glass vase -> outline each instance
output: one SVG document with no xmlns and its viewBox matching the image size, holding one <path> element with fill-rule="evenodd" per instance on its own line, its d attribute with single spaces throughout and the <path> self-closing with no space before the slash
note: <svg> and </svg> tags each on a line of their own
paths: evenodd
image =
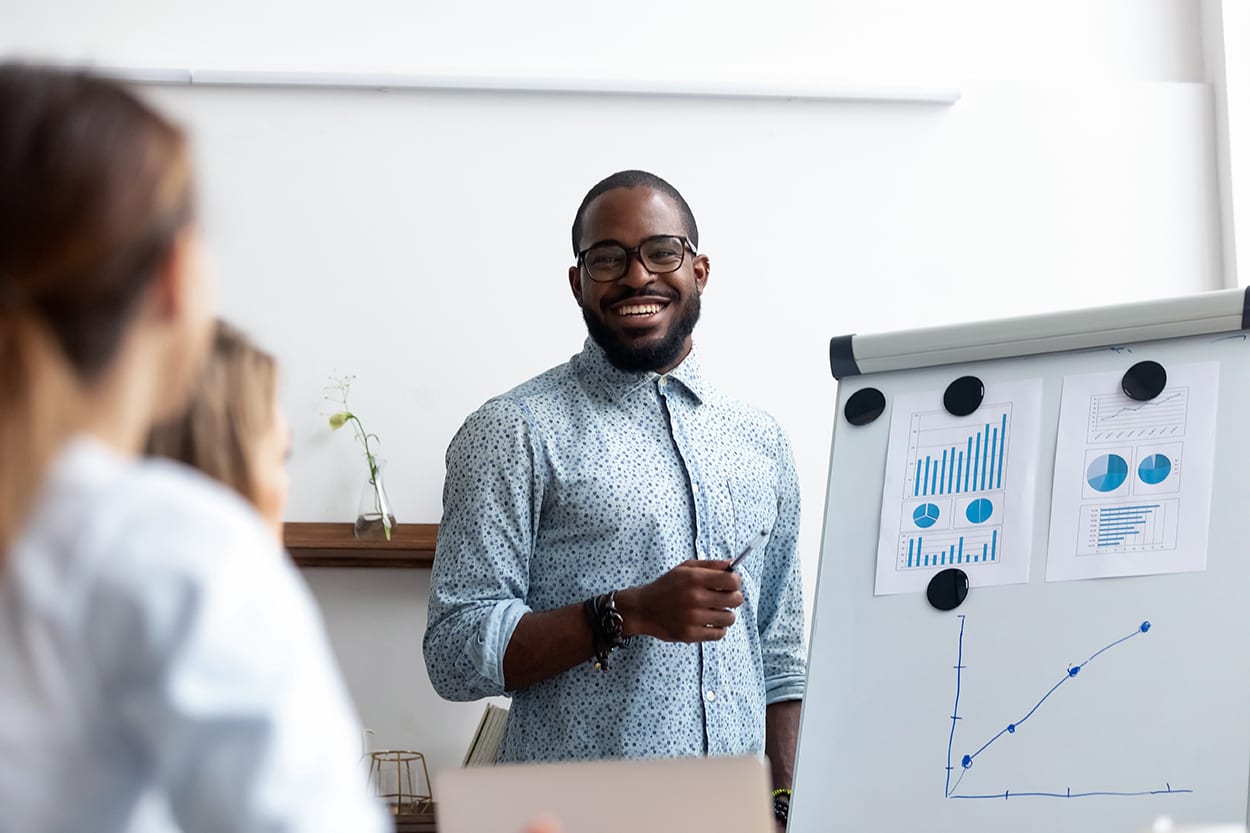
<svg viewBox="0 0 1250 833">
<path fill-rule="evenodd" d="M 395 530 L 396 522 L 391 503 L 386 491 L 383 475 L 385 461 L 377 460 L 372 477 L 368 478 L 362 487 L 354 529 L 355 538 L 359 540 L 391 540 Z"/>
</svg>

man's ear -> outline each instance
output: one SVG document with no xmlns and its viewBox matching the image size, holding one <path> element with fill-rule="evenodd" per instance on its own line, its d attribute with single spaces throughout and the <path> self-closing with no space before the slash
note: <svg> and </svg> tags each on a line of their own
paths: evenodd
<svg viewBox="0 0 1250 833">
<path fill-rule="evenodd" d="M 575 299 L 579 307 L 583 306 L 582 284 L 580 274 L 580 268 L 577 264 L 569 268 L 569 278 L 570 288 Z"/>
<path fill-rule="evenodd" d="M 696 290 L 697 294 L 702 295 L 710 274 L 710 260 L 707 255 L 700 255 L 695 256 L 692 264 L 694 272 Z"/>
</svg>

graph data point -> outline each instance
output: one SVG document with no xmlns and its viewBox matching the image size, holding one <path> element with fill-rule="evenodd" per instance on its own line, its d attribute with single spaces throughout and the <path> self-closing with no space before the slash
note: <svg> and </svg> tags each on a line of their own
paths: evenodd
<svg viewBox="0 0 1250 833">
<path fill-rule="evenodd" d="M 1010 733 L 1014 733 L 1016 730 L 1016 726 L 1013 722 L 1013 724 L 1009 724 L 1007 727 L 1007 731 Z"/>
<path fill-rule="evenodd" d="M 962 767 L 966 769 L 971 767 L 972 763 L 972 757 L 969 755 L 964 755 L 961 762 Z"/>
<path fill-rule="evenodd" d="M 1143 633 L 1148 632 L 1151 627 L 1151 623 L 1148 621 L 1144 621 L 1140 626 L 1140 631 Z"/>
<path fill-rule="evenodd" d="M 955 416 L 966 416 L 975 412 L 982 402 L 985 393 L 983 381 L 974 376 L 963 376 L 953 381 L 947 388 L 943 397 L 943 404 L 947 411 Z"/>
<path fill-rule="evenodd" d="M 1069 677 L 1075 677 L 1079 672 L 1081 668 L 1080 666 L 1076 666 L 1069 668 L 1068 673 Z"/>
<path fill-rule="evenodd" d="M 867 387 L 854 392 L 848 399 L 844 407 L 844 414 L 847 421 L 852 425 L 861 426 L 869 424 L 877 419 L 885 411 L 886 401 L 884 394 L 878 389 L 874 387 Z"/>
</svg>

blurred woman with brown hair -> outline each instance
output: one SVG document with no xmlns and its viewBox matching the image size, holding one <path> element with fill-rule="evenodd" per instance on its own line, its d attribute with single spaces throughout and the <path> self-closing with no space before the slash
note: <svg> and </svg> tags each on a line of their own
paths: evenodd
<svg viewBox="0 0 1250 833">
<path fill-rule="evenodd" d="M 135 809 L 157 795 L 185 831 L 381 831 L 386 823 L 355 769 L 357 730 L 309 594 L 268 531 L 241 499 L 208 479 L 172 462 L 137 460 L 152 424 L 180 413 L 209 346 L 213 324 L 210 283 L 201 264 L 185 135 L 121 87 L 85 74 L 0 63 L 0 681 L 0 830 L 117 832 L 136 828 Z"/>
<path fill-rule="evenodd" d="M 189 406 L 181 417 L 157 426 L 148 439 L 147 453 L 171 458 L 191 466 L 231 488 L 255 507 L 280 542 L 282 537 L 283 515 L 290 484 L 285 465 L 290 445 L 290 429 L 277 397 L 278 370 L 274 358 L 253 344 L 243 333 L 224 321 L 218 321 L 207 365 L 194 389 Z"/>
</svg>

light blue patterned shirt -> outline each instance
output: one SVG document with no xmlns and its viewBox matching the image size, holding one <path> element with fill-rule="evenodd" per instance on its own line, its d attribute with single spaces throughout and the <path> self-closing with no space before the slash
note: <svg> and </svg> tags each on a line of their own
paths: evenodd
<svg viewBox="0 0 1250 833">
<path fill-rule="evenodd" d="M 443 517 L 434 565 L 424 652 L 431 681 L 442 697 L 463 701 L 504 693 L 502 659 L 518 620 L 528 612 L 559 608 L 607 591 L 645 584 L 689 558 L 732 559 L 758 531 L 769 530 L 769 539 L 739 566 L 745 602 L 723 640 L 701 644 L 671 643 L 640 636 L 613 653 L 610 671 L 598 671 L 589 662 L 512 695 L 513 700 L 501 757 L 505 761 L 763 753 L 766 704 L 803 697 L 805 672 L 803 608 L 796 542 L 799 519 L 799 491 L 788 439 L 771 416 L 717 393 L 703 380 L 694 352 L 668 375 L 622 372 L 610 364 L 601 348 L 589 338 L 581 354 L 482 406 L 468 418 L 448 448 Z"/>
</svg>

